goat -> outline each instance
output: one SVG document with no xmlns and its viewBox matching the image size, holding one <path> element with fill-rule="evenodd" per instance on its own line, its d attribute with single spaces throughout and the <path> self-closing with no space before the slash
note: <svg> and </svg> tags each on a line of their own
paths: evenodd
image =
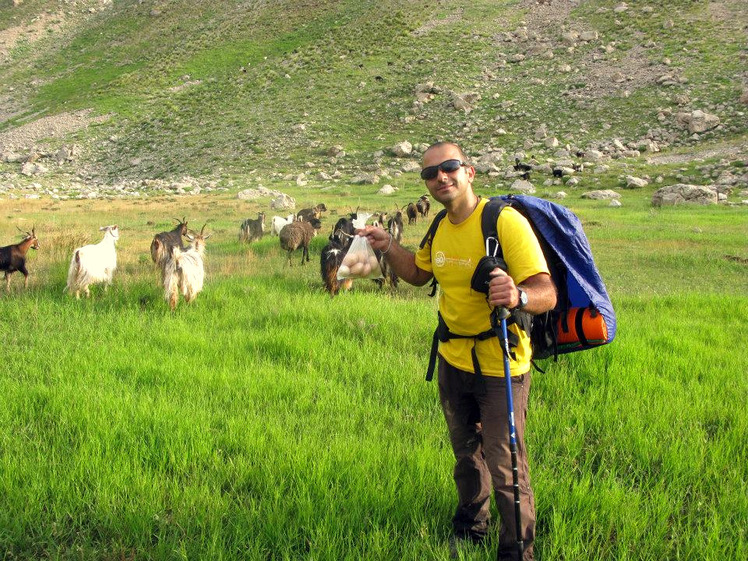
<svg viewBox="0 0 748 561">
<path fill-rule="evenodd" d="M 317 219 L 321 219 L 322 212 L 327 211 L 327 209 L 324 203 L 321 203 L 311 208 L 301 209 L 297 214 L 298 220 L 303 221 L 310 221 L 312 218 Z"/>
<path fill-rule="evenodd" d="M 257 219 L 246 219 L 242 222 L 240 230 L 239 241 L 243 241 L 250 242 L 261 239 L 264 234 L 265 228 L 265 212 L 259 212 Z"/>
<path fill-rule="evenodd" d="M 381 212 L 375 213 L 375 220 L 372 225 L 385 228 L 389 218 L 389 214 L 385 211 L 386 212 Z"/>
<path fill-rule="evenodd" d="M 20 271 L 24 276 L 24 288 L 28 288 L 28 271 L 26 267 L 26 255 L 29 249 L 39 250 L 38 240 L 35 235 L 35 228 L 30 232 L 25 232 L 25 236 L 21 243 L 0 247 L 0 270 L 4 271 L 6 286 L 6 291 L 10 293 L 10 277 L 13 272 Z"/>
<path fill-rule="evenodd" d="M 300 247 L 302 248 L 302 257 L 301 264 L 310 261 L 308 248 L 312 238 L 316 236 L 317 232 L 321 227 L 321 222 L 317 219 L 313 218 L 309 221 L 297 221 L 283 227 L 279 233 L 280 247 L 288 252 L 288 265 L 291 266 L 291 254 Z"/>
<path fill-rule="evenodd" d="M 427 218 L 429 214 L 430 208 L 430 201 L 428 195 L 422 195 L 416 203 L 416 208 L 418 212 L 422 218 Z"/>
<path fill-rule="evenodd" d="M 328 239 L 328 243 L 323 249 L 320 258 L 320 267 L 322 279 L 326 290 L 330 293 L 331 297 L 335 296 L 340 290 L 349 290 L 354 280 L 350 278 L 338 280 L 337 275 L 341 263 L 351 244 L 355 230 L 352 219 L 343 217 L 339 219 Z"/>
<path fill-rule="evenodd" d="M 398 209 L 394 216 L 390 217 L 387 222 L 387 228 L 391 235 L 393 236 L 394 240 L 400 243 L 402 239 L 403 225 L 402 214 L 401 210 Z"/>
<path fill-rule="evenodd" d="M 418 211 L 415 203 L 409 202 L 406 208 L 406 214 L 408 218 L 408 224 L 411 225 L 418 223 L 417 222 Z"/>
<path fill-rule="evenodd" d="M 296 217 L 294 214 L 290 214 L 285 218 L 278 216 L 274 216 L 271 220 L 271 235 L 278 235 L 280 231 L 285 225 L 289 224 L 294 221 L 295 221 Z"/>
<path fill-rule="evenodd" d="M 562 178 L 563 176 L 563 170 L 560 168 L 554 168 L 553 167 L 552 172 L 553 177 Z"/>
<path fill-rule="evenodd" d="M 117 224 L 99 228 L 104 232 L 104 237 L 99 243 L 86 245 L 74 250 L 68 273 L 66 289 L 75 295 L 79 300 L 81 291 L 85 292 L 86 297 L 90 297 L 89 285 L 105 283 L 105 291 L 111 283 L 117 265 L 116 252 L 116 243 L 120 236 Z"/>
<path fill-rule="evenodd" d="M 204 235 L 205 224 L 199 234 L 193 233 L 186 233 L 187 239 L 191 242 L 190 246 L 183 250 L 176 246 L 173 247 L 170 257 L 165 266 L 163 286 L 165 299 L 169 302 L 170 307 L 173 312 L 177 305 L 180 292 L 187 303 L 191 303 L 202 290 L 204 282 L 204 266 L 205 242 L 211 235 Z"/>
<path fill-rule="evenodd" d="M 517 157 L 515 159 L 515 163 L 513 167 L 514 170 L 517 171 L 524 173 L 529 172 L 533 170 L 533 166 L 529 164 L 521 163 L 520 159 L 521 158 Z"/>
<path fill-rule="evenodd" d="M 401 242 L 403 229 L 402 213 L 399 209 L 395 215 L 388 220 L 387 229 L 392 237 L 398 244 Z M 392 288 L 397 288 L 398 282 L 398 278 L 396 274 L 385 258 L 381 255 L 377 255 L 382 271 L 383 276 L 388 279 Z"/>
<path fill-rule="evenodd" d="M 157 266 L 163 271 L 164 264 L 170 258 L 171 250 L 174 246 L 184 249 L 182 237 L 187 233 L 187 222 L 184 217 L 182 220 L 176 219 L 178 224 L 173 230 L 156 234 L 151 243 L 150 250 L 152 259 Z"/>
</svg>

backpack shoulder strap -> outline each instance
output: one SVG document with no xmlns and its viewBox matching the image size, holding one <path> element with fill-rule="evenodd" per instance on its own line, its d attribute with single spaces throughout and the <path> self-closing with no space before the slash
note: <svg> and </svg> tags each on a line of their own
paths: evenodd
<svg viewBox="0 0 748 561">
<path fill-rule="evenodd" d="M 442 209 L 436 214 L 419 246 L 422 249 L 428 243 L 430 244 L 442 219 L 447 215 L 447 209 Z"/>
<path fill-rule="evenodd" d="M 498 240 L 497 224 L 498 218 L 501 212 L 509 203 L 501 197 L 491 197 L 488 201 L 483 210 L 481 220 L 481 224 L 484 241 L 493 238 L 498 246 L 498 251 L 497 256 L 502 257 L 502 252 Z"/>
<path fill-rule="evenodd" d="M 447 214 L 447 209 L 442 209 L 436 214 L 418 248 L 424 248 L 427 244 L 431 244 L 440 223 Z M 428 297 L 435 297 L 438 283 L 434 275 L 430 284 L 431 291 Z"/>
</svg>

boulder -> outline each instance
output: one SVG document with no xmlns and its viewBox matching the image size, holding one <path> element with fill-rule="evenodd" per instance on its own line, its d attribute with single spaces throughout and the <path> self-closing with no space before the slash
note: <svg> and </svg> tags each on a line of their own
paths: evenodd
<svg viewBox="0 0 748 561">
<path fill-rule="evenodd" d="M 626 176 L 625 180 L 626 182 L 625 188 L 630 189 L 635 189 L 642 188 L 648 185 L 648 181 L 645 179 L 632 176 Z"/>
<path fill-rule="evenodd" d="M 390 195 L 394 194 L 397 190 L 397 188 L 396 188 L 391 185 L 387 184 L 383 186 L 378 190 L 378 194 L 383 195 Z"/>
<path fill-rule="evenodd" d="M 620 194 L 612 190 L 595 190 L 593 191 L 586 192 L 581 195 L 581 198 L 584 198 L 594 200 L 613 200 L 618 199 L 622 196 Z"/>
<path fill-rule="evenodd" d="M 715 128 L 720 124 L 720 120 L 718 116 L 699 110 L 696 110 L 690 113 L 685 112 L 675 113 L 676 124 L 682 128 L 688 129 L 689 133 L 695 134 L 702 133 Z"/>
<path fill-rule="evenodd" d="M 389 149 L 395 156 L 400 157 L 407 157 L 412 153 L 413 147 L 411 143 L 407 141 L 403 141 L 396 144 Z"/>
<path fill-rule="evenodd" d="M 510 190 L 515 191 L 525 194 L 535 194 L 536 190 L 532 183 L 528 181 L 519 179 L 511 183 Z"/>
<path fill-rule="evenodd" d="M 703 186 L 684 184 L 674 184 L 674 185 L 663 187 L 655 191 L 652 197 L 652 202 L 653 206 L 669 206 L 687 203 L 691 203 L 703 205 L 717 204 L 718 200 L 718 195 L 717 191 L 707 186 Z"/>
</svg>

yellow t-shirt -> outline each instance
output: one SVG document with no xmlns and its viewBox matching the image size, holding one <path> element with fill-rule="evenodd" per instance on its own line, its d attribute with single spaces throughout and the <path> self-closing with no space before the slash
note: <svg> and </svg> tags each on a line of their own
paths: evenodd
<svg viewBox="0 0 748 561">
<path fill-rule="evenodd" d="M 470 217 L 458 225 L 452 224 L 447 217 L 440 222 L 431 244 L 427 244 L 416 253 L 416 265 L 423 270 L 432 272 L 440 285 L 439 310 L 448 327 L 454 334 L 474 335 L 491 329 L 490 320 L 491 309 L 484 294 L 471 289 L 470 282 L 478 261 L 487 253 L 481 227 L 481 217 L 483 209 L 488 200 L 482 198 Z M 543 253 L 527 219 L 512 207 L 506 207 L 501 211 L 497 224 L 497 231 L 508 273 L 517 285 L 534 274 L 549 272 Z M 453 339 L 439 344 L 439 353 L 451 365 L 461 370 L 473 372 L 471 350 L 475 342 L 479 364 L 484 375 L 504 376 L 503 356 L 498 338 L 491 338 L 481 341 L 471 339 Z M 511 376 L 521 375 L 529 371 L 531 355 L 529 336 L 515 325 L 510 325 L 508 329 L 518 335 L 520 341 L 515 350 L 516 360 L 510 360 Z"/>
</svg>

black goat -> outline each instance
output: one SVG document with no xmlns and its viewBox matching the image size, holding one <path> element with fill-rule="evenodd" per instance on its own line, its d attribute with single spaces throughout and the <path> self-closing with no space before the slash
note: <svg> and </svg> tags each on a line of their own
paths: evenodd
<svg viewBox="0 0 748 561">
<path fill-rule="evenodd" d="M 347 218 L 340 218 L 336 224 L 331 235 L 328 237 L 328 243 L 323 249 L 320 258 L 320 271 L 325 288 L 333 298 L 341 290 L 349 290 L 354 280 L 350 278 L 338 280 L 337 277 L 338 270 L 346 253 L 351 245 L 355 229 L 351 219 Z"/>
<path fill-rule="evenodd" d="M 515 164 L 513 167 L 515 171 L 519 171 L 524 173 L 532 171 L 533 169 L 532 165 L 523 163 L 522 164 L 519 157 L 515 158 Z"/>
<path fill-rule="evenodd" d="M 415 203 L 409 202 L 406 208 L 406 214 L 408 218 L 408 224 L 411 225 L 418 223 L 417 222 L 418 211 Z"/>
<path fill-rule="evenodd" d="M 250 242 L 261 239 L 265 231 L 265 212 L 259 212 L 257 219 L 245 219 L 242 223 L 240 229 L 239 242 L 243 241 Z"/>
<path fill-rule="evenodd" d="M 28 287 L 28 271 L 26 267 L 26 254 L 30 248 L 37 250 L 39 249 L 38 241 L 35 235 L 35 230 L 33 227 L 31 232 L 25 232 L 25 236 L 21 243 L 0 247 L 0 270 L 4 271 L 6 284 L 6 291 L 10 292 L 10 277 L 13 272 L 20 271 L 24 276 L 24 288 Z"/>
<path fill-rule="evenodd" d="M 560 168 L 553 168 L 552 173 L 554 178 L 555 177 L 559 178 L 563 177 L 563 170 Z"/>
<path fill-rule="evenodd" d="M 163 274 L 164 265 L 170 258 L 173 248 L 177 247 L 181 250 L 185 249 L 182 238 L 187 232 L 187 222 L 185 218 L 181 220 L 175 219 L 178 224 L 173 230 L 156 234 L 153 239 L 150 247 L 151 257 L 154 262 L 161 269 Z"/>
</svg>

